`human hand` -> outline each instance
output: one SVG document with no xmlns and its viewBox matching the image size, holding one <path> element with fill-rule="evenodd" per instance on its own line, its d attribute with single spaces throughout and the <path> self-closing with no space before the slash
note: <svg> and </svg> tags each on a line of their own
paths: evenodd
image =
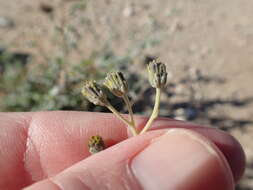
<svg viewBox="0 0 253 190">
<path fill-rule="evenodd" d="M 25 190 L 60 190 L 71 190 L 102 189 L 119 190 L 123 189 L 144 190 L 233 190 L 234 185 L 242 175 L 245 167 L 245 156 L 240 144 L 232 137 L 226 133 L 216 129 L 163 118 L 157 119 L 153 125 L 153 130 L 139 136 L 127 139 L 128 135 L 126 127 L 111 114 L 83 112 L 37 112 L 33 113 L 0 113 L 0 190 L 13 190 L 25 188 Z M 90 157 L 87 145 L 88 139 L 94 135 L 102 136 L 107 146 L 115 145 Z M 147 119 L 136 115 L 138 127 L 143 127 Z"/>
</svg>

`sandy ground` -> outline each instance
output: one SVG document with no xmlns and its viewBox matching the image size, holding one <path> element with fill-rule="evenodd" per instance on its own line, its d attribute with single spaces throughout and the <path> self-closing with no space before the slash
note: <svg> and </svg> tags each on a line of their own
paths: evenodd
<svg viewBox="0 0 253 190">
<path fill-rule="evenodd" d="M 253 0 L 234 0 L 226 1 L 214 0 L 210 1 L 206 0 L 162 0 L 154 1 L 150 0 L 142 1 L 105 0 L 101 1 L 95 0 L 88 2 L 86 10 L 73 16 L 68 16 L 69 6 L 76 0 L 65 0 L 66 4 L 62 5 L 62 1 L 55 0 L 51 1 L 41 0 L 34 1 L 26 0 L 17 0 L 7 1 L 1 0 L 0 5 L 0 46 L 9 47 L 13 51 L 25 52 L 34 55 L 38 61 L 43 61 L 43 56 L 60 51 L 54 40 L 54 28 L 59 22 L 69 23 L 75 26 L 79 24 L 78 33 L 83 35 L 79 39 L 75 39 L 79 35 L 73 37 L 73 41 L 78 40 L 79 52 L 70 53 L 70 58 L 87 57 L 92 51 L 107 48 L 119 55 L 123 56 L 127 53 L 136 58 L 135 68 L 139 68 L 138 64 L 139 58 L 148 55 L 155 55 L 165 62 L 172 74 L 171 81 L 177 81 L 186 75 L 186 67 L 198 69 L 204 74 L 219 79 L 224 82 L 210 82 L 198 86 L 198 91 L 205 100 L 224 100 L 223 104 L 215 103 L 208 115 L 215 117 L 220 116 L 239 122 L 227 130 L 236 137 L 244 147 L 248 161 L 248 167 L 245 176 L 240 185 L 240 190 L 253 189 L 253 145 L 252 141 L 253 135 L 252 119 L 253 115 L 253 63 L 252 59 L 253 51 Z M 53 7 L 55 20 L 51 20 L 49 14 L 42 11 L 45 6 Z M 62 22 L 61 17 L 67 18 Z"/>
</svg>

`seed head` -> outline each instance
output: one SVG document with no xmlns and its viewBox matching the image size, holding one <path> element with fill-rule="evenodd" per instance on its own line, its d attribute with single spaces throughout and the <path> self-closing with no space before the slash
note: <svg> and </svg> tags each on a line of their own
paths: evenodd
<svg viewBox="0 0 253 190">
<path fill-rule="evenodd" d="M 97 135 L 95 136 L 93 136 L 89 139 L 88 144 L 89 152 L 92 154 L 94 154 L 101 151 L 105 149 L 105 145 L 103 140 L 101 136 Z"/>
<path fill-rule="evenodd" d="M 121 97 L 125 94 L 126 94 L 128 90 L 128 86 L 126 81 L 122 73 L 118 71 L 116 72 L 109 73 L 105 79 L 104 84 L 115 96 Z"/>
<path fill-rule="evenodd" d="M 167 73 L 165 64 L 157 61 L 158 60 L 153 60 L 155 61 L 150 62 L 147 66 L 149 80 L 152 87 L 156 88 L 160 88 L 164 87 L 167 81 Z"/>
<path fill-rule="evenodd" d="M 91 102 L 96 105 L 106 106 L 108 103 L 107 97 L 106 96 L 102 90 L 102 89 L 95 81 L 89 80 L 87 81 L 85 81 L 82 91 L 83 96 L 84 96 Z"/>
</svg>

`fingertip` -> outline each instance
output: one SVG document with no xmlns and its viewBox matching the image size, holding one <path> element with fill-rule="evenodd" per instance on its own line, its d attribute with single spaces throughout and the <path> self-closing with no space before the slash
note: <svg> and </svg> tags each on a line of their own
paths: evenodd
<svg viewBox="0 0 253 190">
<path fill-rule="evenodd" d="M 170 189 L 175 190 L 203 190 L 201 189 L 210 190 L 230 190 L 234 189 L 233 178 L 230 168 L 226 160 L 215 145 L 206 138 L 193 131 L 182 129 L 171 129 L 167 133 L 156 139 L 147 147 L 137 155 L 133 159 L 131 166 L 134 175 L 141 185 L 144 190 L 153 190 L 158 188 L 162 190 Z"/>
<path fill-rule="evenodd" d="M 244 151 L 241 145 L 236 138 L 229 134 L 224 132 L 224 131 L 219 130 L 219 133 L 223 135 L 224 137 L 223 141 L 224 141 L 228 142 L 226 144 L 221 142 L 221 143 L 216 142 L 217 147 L 221 150 L 228 162 L 230 167 L 233 174 L 234 179 L 235 183 L 239 183 L 238 182 L 243 175 L 245 170 L 246 162 L 246 156 Z"/>
<path fill-rule="evenodd" d="M 194 131 L 202 135 L 207 138 L 215 144 L 219 149 L 225 157 L 232 171 L 235 183 L 237 183 L 242 176 L 245 170 L 246 160 L 245 152 L 244 151 L 238 140 L 228 133 L 213 127 L 204 127 L 204 126 L 188 122 L 169 119 L 167 118 L 159 118 L 154 122 L 153 129 L 162 129 L 179 128 L 188 129 L 192 131 Z"/>
<path fill-rule="evenodd" d="M 245 153 L 240 143 L 231 135 L 230 134 L 218 129 L 213 128 L 201 127 L 197 126 L 199 127 L 193 127 L 192 131 L 195 131 L 209 139 L 215 144 L 222 153 L 226 159 L 232 171 L 235 184 L 237 184 L 241 177 L 242 177 L 245 170 L 246 162 L 246 158 Z"/>
</svg>

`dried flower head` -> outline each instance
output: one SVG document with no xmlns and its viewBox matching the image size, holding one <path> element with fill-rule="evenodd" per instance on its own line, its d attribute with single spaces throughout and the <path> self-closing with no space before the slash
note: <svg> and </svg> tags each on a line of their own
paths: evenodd
<svg viewBox="0 0 253 190">
<path fill-rule="evenodd" d="M 87 81 L 85 81 L 82 91 L 82 93 L 88 100 L 96 105 L 106 106 L 108 103 L 108 102 L 107 98 L 105 94 L 102 90 L 102 89 L 95 81 L 89 80 Z"/>
<path fill-rule="evenodd" d="M 149 80 L 152 87 L 156 88 L 160 88 L 164 87 L 167 81 L 167 73 L 165 64 L 157 61 L 158 60 L 153 60 L 155 61 L 150 62 L 147 66 Z"/>
<path fill-rule="evenodd" d="M 105 79 L 104 84 L 113 94 L 119 97 L 121 97 L 125 94 L 126 94 L 128 90 L 128 86 L 126 81 L 124 77 L 122 72 L 116 71 L 118 72 L 115 72 L 109 73 Z"/>
<path fill-rule="evenodd" d="M 127 94 L 128 92 L 128 87 L 127 82 L 124 77 L 122 73 L 118 71 L 116 72 L 109 73 L 105 79 L 103 85 L 109 89 L 115 96 L 122 98 L 127 107 L 130 117 L 127 119 L 113 107 L 110 103 L 105 94 L 102 90 L 101 86 L 96 83 L 95 81 L 91 80 L 86 81 L 82 90 L 82 94 L 91 102 L 97 105 L 101 105 L 106 107 L 117 117 L 128 126 L 133 135 L 134 136 L 145 133 L 151 126 L 153 122 L 159 115 L 159 110 L 161 94 L 162 89 L 165 85 L 167 81 L 167 73 L 165 64 L 161 63 L 156 60 L 154 60 L 147 65 L 148 75 L 151 86 L 155 88 L 156 92 L 155 101 L 154 107 L 151 115 L 143 129 L 139 132 L 135 123 L 134 118 L 132 107 Z M 89 151 L 93 154 L 105 149 L 105 144 L 100 136 L 92 136 L 88 143 Z"/>
<path fill-rule="evenodd" d="M 105 145 L 103 140 L 101 136 L 95 135 L 97 136 L 93 136 L 89 139 L 88 144 L 89 151 L 92 155 L 93 154 L 97 153 L 105 149 Z"/>
</svg>

